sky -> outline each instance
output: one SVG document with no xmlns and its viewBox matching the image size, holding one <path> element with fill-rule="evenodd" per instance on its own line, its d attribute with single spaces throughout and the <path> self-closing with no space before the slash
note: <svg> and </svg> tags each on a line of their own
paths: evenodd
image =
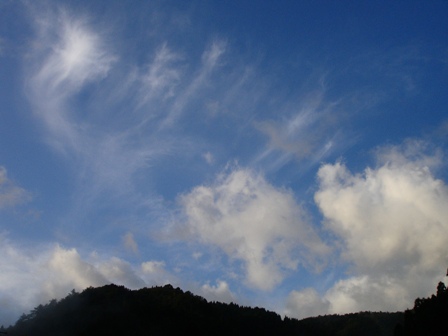
<svg viewBox="0 0 448 336">
<path fill-rule="evenodd" d="M 170 284 L 214 301 L 231 302 L 247 306 L 260 306 L 294 318 L 361 311 L 395 311 L 412 308 L 415 298 L 434 294 L 438 281 L 444 281 L 448 261 L 448 91 L 448 2 L 443 0 L 419 1 L 204 1 L 101 1 L 43 1 L 0 0 L 0 325 L 11 325 L 21 314 L 54 298 L 63 298 L 71 291 L 114 283 L 133 289 Z"/>
</svg>

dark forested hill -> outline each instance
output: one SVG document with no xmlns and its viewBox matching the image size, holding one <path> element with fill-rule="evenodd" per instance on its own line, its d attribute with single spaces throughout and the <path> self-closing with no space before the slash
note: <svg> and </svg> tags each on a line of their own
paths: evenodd
<svg viewBox="0 0 448 336">
<path fill-rule="evenodd" d="M 279 315 L 259 308 L 240 307 L 234 304 L 209 303 L 204 299 L 189 292 L 183 292 L 180 288 L 175 289 L 169 285 L 162 287 L 146 288 L 134 291 L 129 290 L 121 286 L 109 285 L 99 288 L 89 288 L 80 293 L 73 292 L 59 302 L 53 301 L 46 305 L 39 305 L 27 315 L 23 315 L 12 328 L 7 329 L 9 335 L 243 335 L 272 335 L 289 333 Z"/>
<path fill-rule="evenodd" d="M 302 333 L 303 335 L 336 336 L 358 335 L 369 336 L 388 335 L 392 336 L 397 325 L 403 323 L 403 313 L 401 312 L 392 313 L 374 312 L 361 312 L 359 313 L 355 313 L 343 315 L 331 315 L 308 318 L 297 322 L 299 326 L 298 328 Z"/>
<path fill-rule="evenodd" d="M 448 335 L 448 290 L 443 282 L 439 282 L 436 295 L 433 295 L 429 298 L 417 298 L 415 301 L 414 308 L 405 311 L 404 322 L 404 326 L 400 325 L 395 332 L 395 336 L 419 336 L 423 335 L 440 336 L 444 336 Z"/>
<path fill-rule="evenodd" d="M 215 302 L 208 302 L 203 298 L 170 286 L 147 288 L 136 290 L 129 290 L 122 286 L 109 285 L 99 288 L 89 288 L 80 293 L 73 291 L 66 297 L 59 301 L 53 300 L 45 305 L 40 305 L 27 314 L 22 315 L 15 325 L 6 330 L 9 335 L 119 335 L 302 335 L 306 336 L 315 335 L 358 335 L 393 335 L 394 328 L 403 318 L 403 313 L 362 313 L 339 316 L 335 315 L 312 318 L 299 321 L 294 319 L 286 318 L 283 321 L 279 315 L 261 308 L 244 307 L 234 304 L 226 304 Z"/>
</svg>

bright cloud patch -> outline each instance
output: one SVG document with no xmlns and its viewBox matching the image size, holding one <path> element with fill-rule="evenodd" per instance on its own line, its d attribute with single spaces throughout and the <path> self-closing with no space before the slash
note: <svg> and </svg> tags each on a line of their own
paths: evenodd
<svg viewBox="0 0 448 336">
<path fill-rule="evenodd" d="M 319 295 L 315 289 L 311 288 L 307 288 L 301 291 L 292 291 L 287 298 L 285 314 L 288 316 L 292 316 L 300 319 L 312 316 L 316 316 L 328 313 L 330 302 Z"/>
<path fill-rule="evenodd" d="M 272 289 L 284 279 L 286 270 L 296 270 L 299 264 L 312 267 L 316 266 L 316 256 L 321 256 L 328 250 L 316 234 L 306 223 L 304 211 L 296 202 L 290 191 L 273 187 L 261 176 L 250 170 L 237 169 L 227 174 L 221 175 L 214 185 L 196 187 L 192 192 L 181 197 L 181 201 L 188 219 L 188 226 L 192 233 L 200 242 L 218 247 L 232 259 L 243 260 L 247 283 L 251 286 L 264 290 Z"/>
<path fill-rule="evenodd" d="M 25 248 L 14 244 L 0 234 L 0 268 L 2 272 L 0 279 L 0 302 L 2 306 L 0 313 L 0 320 L 4 323 L 13 323 L 23 313 L 28 311 L 39 304 L 47 303 L 51 299 L 58 299 L 64 297 L 73 289 L 79 291 L 91 286 L 100 286 L 110 283 L 120 284 L 132 289 L 139 288 L 150 285 L 160 285 L 175 280 L 160 262 L 147 261 L 137 268 L 117 257 L 112 257 L 104 259 L 94 253 L 87 258 L 83 258 L 76 249 L 66 249 L 58 245 L 45 246 L 33 249 Z"/>
<path fill-rule="evenodd" d="M 141 264 L 141 270 L 143 279 L 150 285 L 161 285 L 170 284 L 174 285 L 179 283 L 179 279 L 174 275 L 166 269 L 165 262 L 161 261 L 148 261 Z"/>
<path fill-rule="evenodd" d="M 224 281 L 217 281 L 217 284 L 214 286 L 207 283 L 201 287 L 201 294 L 205 297 L 210 301 L 224 302 L 228 303 L 236 301 L 234 294 L 230 290 L 229 285 Z"/>
<path fill-rule="evenodd" d="M 99 35 L 92 32 L 84 19 L 74 19 L 67 14 L 63 12 L 59 15 L 57 20 L 53 17 L 42 18 L 38 21 L 41 38 L 51 46 L 51 50 L 45 50 L 46 58 L 43 65 L 34 79 L 39 82 L 46 85 L 45 89 L 55 93 L 63 94 L 72 92 L 78 89 L 87 81 L 102 77 L 106 75 L 114 58 L 104 48 L 103 44 Z"/>
<path fill-rule="evenodd" d="M 331 302 L 330 312 L 346 312 L 360 310 L 393 310 L 404 309 L 412 304 L 413 299 L 431 294 L 436 283 L 448 262 L 448 245 L 445 240 L 448 229 L 448 187 L 431 173 L 439 161 L 439 155 L 425 155 L 424 144 L 417 142 L 410 142 L 401 147 L 386 148 L 378 152 L 378 166 L 374 169 L 367 168 L 363 174 L 352 174 L 342 163 L 328 164 L 321 167 L 318 174 L 320 188 L 315 195 L 315 199 L 325 218 L 326 226 L 337 235 L 341 242 L 342 257 L 353 265 L 352 272 L 359 275 L 339 282 L 325 294 L 325 298 Z"/>
</svg>

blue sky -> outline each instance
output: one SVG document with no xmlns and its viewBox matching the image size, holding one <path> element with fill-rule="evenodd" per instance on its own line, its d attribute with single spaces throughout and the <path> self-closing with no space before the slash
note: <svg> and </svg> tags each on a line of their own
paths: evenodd
<svg viewBox="0 0 448 336">
<path fill-rule="evenodd" d="M 374 2 L 294 1 L 24 1 L 0 0 L 0 294 L 0 324 L 10 324 L 24 311 L 75 290 L 114 282 L 133 288 L 170 283 L 212 300 L 264 307 L 292 317 L 371 310 L 394 311 L 411 307 L 415 298 L 432 294 L 448 263 L 447 111 L 448 63 L 448 3 L 444 1 L 378 1 Z"/>
</svg>

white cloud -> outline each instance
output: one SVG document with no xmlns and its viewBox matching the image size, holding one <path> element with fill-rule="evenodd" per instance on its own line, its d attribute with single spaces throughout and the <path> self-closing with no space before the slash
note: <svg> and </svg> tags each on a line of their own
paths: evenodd
<svg viewBox="0 0 448 336">
<path fill-rule="evenodd" d="M 123 285 L 128 288 L 132 289 L 136 289 L 141 288 L 146 286 L 146 283 L 133 267 L 130 263 L 116 257 L 113 257 L 108 260 L 100 262 L 97 266 L 99 272 L 111 282 L 117 284 Z"/>
<path fill-rule="evenodd" d="M 414 297 L 410 295 L 409 279 L 402 279 L 390 277 L 386 274 L 383 275 L 371 276 L 366 275 L 356 276 L 343 280 L 338 281 L 325 295 L 325 300 L 331 303 L 328 313 L 347 313 L 361 311 L 402 311 L 407 308 L 411 308 L 414 300 L 417 296 Z M 424 286 L 421 279 L 413 282 L 419 282 Z M 409 275 L 403 274 L 405 278 Z M 430 295 L 428 293 L 423 296 Z"/>
<path fill-rule="evenodd" d="M 25 313 L 39 304 L 43 304 L 52 299 L 59 299 L 64 297 L 73 289 L 80 291 L 90 286 L 100 286 L 110 283 L 114 283 L 135 289 L 151 285 L 160 285 L 176 282 L 176 278 L 165 269 L 163 262 L 149 261 L 136 267 L 126 261 L 116 257 L 110 257 L 104 258 L 95 253 L 87 257 L 81 256 L 75 248 L 67 249 L 57 245 L 48 245 L 30 248 L 15 244 L 7 239 L 4 235 L 0 235 L 0 268 L 2 272 L 0 279 L 0 302 L 2 306 L 0 313 L 0 324 L 13 324 L 20 314 Z"/>
<path fill-rule="evenodd" d="M 70 288 L 78 289 L 83 289 L 89 286 L 99 286 L 108 283 L 105 277 L 91 264 L 84 261 L 76 250 L 77 249 L 64 249 L 58 245 L 53 249 L 51 250 L 48 261 L 42 265 L 43 269 L 50 275 L 51 273 L 51 279 L 47 278 L 44 284 L 44 290 L 48 297 L 54 298 L 66 294 Z"/>
<path fill-rule="evenodd" d="M 173 285 L 179 282 L 176 276 L 175 276 L 170 272 L 166 270 L 165 262 L 161 261 L 147 261 L 141 264 L 141 270 L 143 274 L 142 276 L 148 284 L 153 285 L 160 285 L 171 284 Z"/>
<path fill-rule="evenodd" d="M 64 11 L 60 11 L 56 18 L 52 15 L 48 17 L 39 17 L 38 21 L 40 33 L 41 45 L 43 47 L 43 62 L 36 74 L 33 80 L 40 84 L 44 85 L 43 89 L 48 92 L 64 96 L 79 90 L 82 85 L 90 81 L 105 77 L 115 59 L 106 49 L 101 37 L 98 33 L 94 33 L 86 22 L 86 18 L 76 18 Z"/>
<path fill-rule="evenodd" d="M 318 263 L 319 258 L 328 251 L 317 235 L 307 223 L 304 211 L 296 202 L 291 192 L 284 189 L 278 189 L 269 184 L 262 176 L 250 170 L 238 168 L 218 177 L 217 181 L 211 186 L 199 186 L 179 199 L 187 217 L 187 225 L 193 237 L 202 243 L 219 247 L 232 260 L 240 260 L 244 263 L 246 283 L 258 289 L 267 290 L 272 289 L 284 279 L 288 270 L 296 270 L 299 264 L 306 267 L 314 268 Z"/>
<path fill-rule="evenodd" d="M 68 107 L 68 99 L 81 90 L 83 86 L 105 78 L 116 58 L 108 51 L 101 35 L 90 27 L 85 17 L 76 17 L 62 10 L 56 14 L 51 11 L 46 13 L 39 11 L 36 15 L 36 41 L 32 46 L 30 56 L 25 59 L 30 78 L 27 84 L 28 94 L 33 104 L 35 113 L 41 118 L 51 135 L 48 140 L 57 148 L 64 152 L 68 149 L 80 151 L 88 144 L 80 139 L 82 128 L 75 124 L 75 117 Z"/>
<path fill-rule="evenodd" d="M 200 294 L 209 301 L 226 302 L 224 303 L 236 302 L 234 294 L 230 290 L 229 286 L 226 281 L 218 280 L 215 286 L 211 285 L 208 282 L 201 287 Z"/>
<path fill-rule="evenodd" d="M 401 310 L 412 305 L 414 298 L 427 296 L 434 292 L 434 287 L 441 278 L 442 273 L 448 263 L 448 241 L 446 235 L 448 231 L 448 189 L 444 182 L 436 178 L 432 173 L 438 166 L 441 156 L 438 152 L 427 154 L 428 150 L 423 142 L 409 141 L 402 146 L 388 147 L 377 151 L 378 164 L 377 168 L 368 168 L 361 174 L 352 174 L 341 162 L 323 165 L 318 171 L 319 189 L 315 195 L 316 202 L 325 217 L 325 226 L 334 233 L 341 242 L 341 257 L 351 265 L 352 276 L 335 284 L 324 296 L 331 304 L 330 312 L 344 312 L 360 310 Z"/>
<path fill-rule="evenodd" d="M 28 311 L 38 304 L 47 302 L 51 299 L 64 297 L 73 289 L 82 289 L 88 286 L 96 286 L 106 284 L 107 280 L 94 266 L 82 260 L 75 249 L 64 249 L 57 245 L 37 248 L 26 248 L 13 244 L 4 237 L 0 237 L 0 252 L 2 256 L 0 263 L 2 274 L 0 278 L 0 301 L 8 302 L 8 306 L 3 306 L 0 315 L 0 322 L 5 324 L 12 323 L 20 314 Z"/>
<path fill-rule="evenodd" d="M 28 81 L 26 87 L 33 111 L 44 126 L 45 140 L 68 159 L 78 176 L 78 207 L 84 208 L 91 204 L 93 199 L 106 190 L 115 190 L 108 197 L 133 190 L 132 178 L 137 171 L 146 168 L 153 157 L 165 153 L 166 143 L 159 138 L 150 141 L 146 138 L 142 139 L 140 126 L 143 121 L 141 116 L 130 116 L 119 109 L 121 101 L 113 101 L 117 106 L 109 104 L 118 96 L 124 99 L 123 91 L 127 92 L 128 96 L 133 96 L 137 90 L 131 85 L 120 86 L 117 75 L 118 58 L 112 50 L 108 37 L 100 28 L 101 24 L 90 21 L 84 16 L 61 10 L 56 13 L 52 11 L 47 12 L 35 11 L 36 38 L 30 49 L 30 54 L 25 59 Z M 151 86 L 154 93 L 169 90 L 171 77 L 176 77 L 169 68 L 163 66 L 173 57 L 166 48 L 162 48 L 151 67 L 147 76 L 142 75 L 143 87 Z M 91 99 L 77 99 L 87 89 Z M 87 213 L 85 209 L 75 209 L 77 213 Z M 129 102 L 126 106 L 132 112 L 133 104 Z M 134 81 L 140 83 L 140 76 L 136 75 Z M 120 91 L 121 97 L 114 90 Z M 110 101 L 106 98 L 112 96 Z"/>
<path fill-rule="evenodd" d="M 115 58 L 108 50 L 100 33 L 94 31 L 85 17 L 78 17 L 62 10 L 57 13 L 50 11 L 46 13 L 39 11 L 35 14 L 37 37 L 32 47 L 30 56 L 25 59 L 27 66 L 29 81 L 26 87 L 34 112 L 44 124 L 47 142 L 62 153 L 90 161 L 95 160 L 86 166 L 98 166 L 98 158 L 104 158 L 106 152 L 110 154 L 111 136 L 103 140 L 89 134 L 89 116 L 87 112 L 71 108 L 70 100 L 84 87 L 88 84 L 100 81 L 106 77 L 110 70 Z"/>
<path fill-rule="evenodd" d="M 8 178 L 7 174 L 7 170 L 2 166 L 0 166 L 0 209 L 14 206 L 27 201 L 30 199 L 30 194 L 24 189 L 18 186 Z"/>
<path fill-rule="evenodd" d="M 285 315 L 291 317 L 301 319 L 313 316 L 323 315 L 329 312 L 330 303 L 327 299 L 323 298 L 319 295 L 315 289 L 311 288 L 307 288 L 300 291 L 292 291 L 288 296 L 286 304 Z"/>
</svg>

